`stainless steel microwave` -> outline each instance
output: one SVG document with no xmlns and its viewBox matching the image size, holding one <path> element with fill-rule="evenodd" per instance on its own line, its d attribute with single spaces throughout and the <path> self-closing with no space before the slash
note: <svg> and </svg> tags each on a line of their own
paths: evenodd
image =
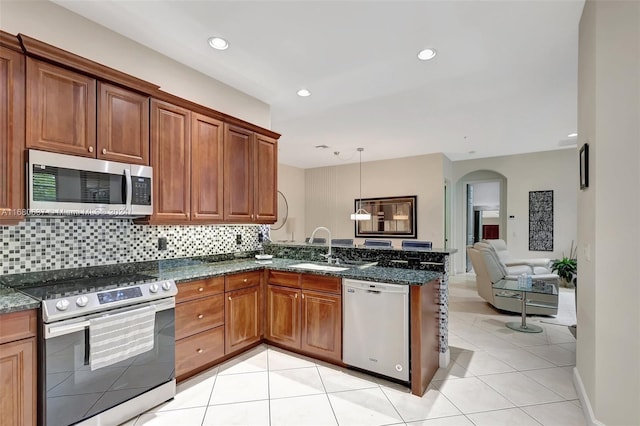
<svg viewBox="0 0 640 426">
<path fill-rule="evenodd" d="M 33 150 L 29 150 L 27 168 L 28 214 L 33 215 L 47 214 L 72 216 L 81 215 L 131 217 L 151 215 L 153 213 L 152 186 L 153 173 L 151 167 Z"/>
</svg>

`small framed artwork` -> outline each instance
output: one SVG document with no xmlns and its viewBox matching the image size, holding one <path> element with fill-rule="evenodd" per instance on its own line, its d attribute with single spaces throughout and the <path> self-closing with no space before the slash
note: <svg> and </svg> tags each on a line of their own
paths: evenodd
<svg viewBox="0 0 640 426">
<path fill-rule="evenodd" d="M 580 189 L 583 190 L 589 187 L 589 146 L 586 142 L 581 148 L 579 152 L 580 181 Z"/>
</svg>

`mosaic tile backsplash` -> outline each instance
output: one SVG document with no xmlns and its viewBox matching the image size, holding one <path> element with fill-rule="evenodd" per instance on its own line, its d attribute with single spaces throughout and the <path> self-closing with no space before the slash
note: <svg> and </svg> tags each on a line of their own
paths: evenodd
<svg viewBox="0 0 640 426">
<path fill-rule="evenodd" d="M 267 236 L 270 229 L 268 225 L 136 225 L 129 219 L 87 218 L 28 218 L 17 226 L 0 226 L 0 274 L 9 274 L 133 262 L 158 260 L 255 250 L 259 248 L 258 235 L 261 231 Z M 158 249 L 158 240 L 161 236 L 167 238 L 167 249 L 162 251 Z M 241 244 L 236 244 L 237 234 L 241 235 Z"/>
</svg>

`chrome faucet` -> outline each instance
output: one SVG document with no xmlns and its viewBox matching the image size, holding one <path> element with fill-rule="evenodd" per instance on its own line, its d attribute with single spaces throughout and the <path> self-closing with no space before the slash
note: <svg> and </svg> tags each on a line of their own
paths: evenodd
<svg viewBox="0 0 640 426">
<path fill-rule="evenodd" d="M 309 240 L 309 243 L 313 243 L 316 232 L 320 230 L 326 231 L 328 235 L 328 253 L 325 255 L 322 255 L 327 258 L 327 262 L 330 263 L 334 260 L 332 256 L 332 245 L 331 241 L 332 239 L 330 230 L 328 228 L 320 226 L 321 227 L 318 227 L 313 231 Z"/>
</svg>

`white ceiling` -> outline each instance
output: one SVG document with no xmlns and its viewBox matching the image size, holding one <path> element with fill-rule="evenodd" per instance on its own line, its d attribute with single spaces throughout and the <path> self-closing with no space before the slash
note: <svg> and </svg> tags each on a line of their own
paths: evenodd
<svg viewBox="0 0 640 426">
<path fill-rule="evenodd" d="M 558 149 L 567 145 L 567 135 L 577 130 L 577 73 L 578 27 L 584 0 L 430 1 L 237 1 L 178 1 L 54 0 L 58 4 L 271 105 L 272 129 L 282 134 L 279 157 L 282 163 L 307 168 L 357 161 L 354 148 L 364 147 L 363 162 L 441 152 L 456 160 Z M 225 51 L 213 51 L 206 40 L 215 34 L 229 39 L 231 47 Z M 416 59 L 417 52 L 428 46 L 438 50 L 435 60 L 423 62 Z M 313 96 L 300 99 L 295 92 L 305 86 Z M 323 150 L 313 148 L 321 143 L 331 148 Z"/>
</svg>

